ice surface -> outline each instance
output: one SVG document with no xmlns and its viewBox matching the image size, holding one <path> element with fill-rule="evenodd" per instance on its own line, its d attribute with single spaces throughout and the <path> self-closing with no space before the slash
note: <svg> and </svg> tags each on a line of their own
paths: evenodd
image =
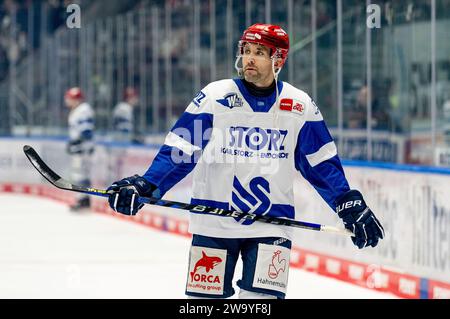
<svg viewBox="0 0 450 319">
<path fill-rule="evenodd" d="M 174 299 L 185 298 L 184 291 L 190 242 L 187 238 L 162 232 L 97 213 L 71 213 L 65 204 L 39 197 L 22 195 L 0 194 L 0 298 L 167 298 Z M 290 268 L 287 298 L 394 298 L 392 294 L 381 293 L 301 270 Z M 237 274 L 242 267 L 238 263 Z"/>
</svg>

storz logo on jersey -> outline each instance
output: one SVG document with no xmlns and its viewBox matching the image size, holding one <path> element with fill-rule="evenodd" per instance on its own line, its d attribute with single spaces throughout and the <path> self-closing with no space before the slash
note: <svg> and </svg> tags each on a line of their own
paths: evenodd
<svg viewBox="0 0 450 319">
<path fill-rule="evenodd" d="M 229 145 L 231 147 L 243 147 L 244 145 L 252 150 L 261 150 L 266 148 L 270 151 L 283 151 L 285 147 L 284 146 L 285 139 L 287 135 L 288 131 L 287 130 L 269 129 L 265 129 L 257 127 L 230 127 L 229 131 L 231 138 Z"/>
<path fill-rule="evenodd" d="M 287 159 L 289 154 L 285 152 L 285 141 L 288 134 L 288 130 L 271 129 L 267 129 L 256 127 L 242 127 L 239 126 L 235 127 L 228 127 L 227 146 L 222 148 L 222 152 L 231 155 L 251 158 L 253 157 L 279 159 Z"/>
<path fill-rule="evenodd" d="M 229 93 L 225 95 L 223 99 L 221 99 L 215 100 L 219 103 L 231 109 L 234 107 L 241 107 L 243 106 L 243 102 L 241 98 L 236 94 L 238 93 Z"/>
<path fill-rule="evenodd" d="M 249 184 L 249 191 L 244 188 L 235 175 L 233 182 L 232 203 L 232 209 L 240 211 L 247 213 L 251 211 L 254 215 L 264 215 L 268 213 L 271 207 L 271 202 L 268 196 L 270 192 L 269 182 L 265 179 L 261 177 L 256 177 L 251 180 Z M 255 220 L 245 220 L 241 223 L 244 225 L 248 225 L 252 224 Z"/>
</svg>

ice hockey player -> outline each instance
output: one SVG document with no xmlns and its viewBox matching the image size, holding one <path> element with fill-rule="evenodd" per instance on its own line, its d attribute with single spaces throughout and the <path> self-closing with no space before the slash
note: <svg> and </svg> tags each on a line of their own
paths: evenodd
<svg viewBox="0 0 450 319">
<path fill-rule="evenodd" d="M 68 118 L 69 140 L 67 146 L 67 151 L 71 158 L 72 174 L 71 179 L 80 185 L 87 186 L 91 185 L 90 178 L 90 173 L 91 159 L 94 149 L 93 133 L 94 131 L 94 112 L 92 108 L 88 103 L 84 101 L 84 95 L 80 88 L 73 87 L 66 91 L 64 98 L 65 104 L 70 110 Z M 88 195 L 79 194 L 76 199 L 76 203 L 69 208 L 73 211 L 79 211 L 90 207 L 90 201 Z"/>
<path fill-rule="evenodd" d="M 168 134 L 152 164 L 143 176 L 135 175 L 113 183 L 110 187 L 109 205 L 122 214 L 135 215 L 141 207 L 137 201 L 139 196 L 162 196 L 195 168 L 191 203 L 285 218 L 295 219 L 293 184 L 297 171 L 307 180 L 343 221 L 344 225 L 356 234 L 350 238 L 358 248 L 375 247 L 384 235 L 384 230 L 358 190 L 350 189 L 338 156 L 336 147 L 317 106 L 305 92 L 276 79 L 286 61 L 289 49 L 289 36 L 280 26 L 267 24 L 254 24 L 245 30 L 239 42 L 235 65 L 241 78 L 212 82 L 200 91 Z M 263 223 L 191 212 L 189 230 L 193 234 L 185 292 L 191 298 L 227 298 L 234 294 L 232 281 L 237 260 L 241 256 L 243 264 L 242 278 L 237 283 L 240 298 L 284 298 L 286 293 L 292 233 L 292 228 Z"/>
<path fill-rule="evenodd" d="M 114 108 L 113 113 L 113 117 L 114 135 L 116 141 L 125 142 L 129 142 L 133 141 L 134 136 L 134 121 L 133 110 L 139 102 L 139 98 L 136 89 L 131 87 L 127 87 L 124 92 L 124 96 L 123 101 L 119 102 Z"/>
</svg>

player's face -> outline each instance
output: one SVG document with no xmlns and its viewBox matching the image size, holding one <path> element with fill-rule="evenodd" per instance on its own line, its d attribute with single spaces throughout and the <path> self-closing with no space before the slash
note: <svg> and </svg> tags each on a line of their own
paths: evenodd
<svg viewBox="0 0 450 319">
<path fill-rule="evenodd" d="M 243 65 L 243 69 L 245 80 L 254 84 L 260 87 L 268 87 L 273 82 L 274 78 L 272 67 L 272 61 L 270 58 L 270 52 L 269 48 L 259 44 L 251 43 L 246 43 L 243 49 L 242 61 Z"/>
<path fill-rule="evenodd" d="M 128 100 L 128 103 L 133 106 L 136 106 L 137 105 L 139 101 L 138 97 L 134 96 L 132 98 L 131 96 Z"/>
<path fill-rule="evenodd" d="M 77 106 L 78 106 L 79 102 L 79 100 L 70 98 L 65 98 L 65 103 L 67 107 L 71 109 Z"/>
</svg>

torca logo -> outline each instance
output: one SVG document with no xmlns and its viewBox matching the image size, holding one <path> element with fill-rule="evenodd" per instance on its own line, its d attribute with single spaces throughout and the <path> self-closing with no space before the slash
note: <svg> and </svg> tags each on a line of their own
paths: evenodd
<svg viewBox="0 0 450 319">
<path fill-rule="evenodd" d="M 214 283 L 220 283 L 220 277 L 215 275 L 200 274 L 196 272 L 201 268 L 205 268 L 206 273 L 209 273 L 210 270 L 214 269 L 215 266 L 222 262 L 222 258 L 215 256 L 207 256 L 203 250 L 202 252 L 202 256 L 196 263 L 192 272 L 190 272 L 191 281 L 203 282 Z"/>
</svg>

